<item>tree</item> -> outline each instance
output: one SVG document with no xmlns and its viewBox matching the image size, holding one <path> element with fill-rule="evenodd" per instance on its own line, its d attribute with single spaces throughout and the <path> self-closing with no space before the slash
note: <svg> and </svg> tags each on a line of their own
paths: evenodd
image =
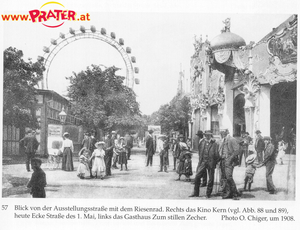
<svg viewBox="0 0 300 230">
<path fill-rule="evenodd" d="M 3 121 L 5 125 L 13 125 L 18 128 L 23 127 L 37 128 L 38 126 L 37 120 L 35 116 L 36 106 L 36 102 L 35 95 L 36 91 L 35 87 L 42 78 L 44 68 L 41 60 L 33 63 L 30 58 L 28 62 L 23 60 L 23 52 L 15 48 L 10 47 L 3 51 L 5 52 L 3 57 L 4 61 L 3 77 L 4 75 L 3 88 Z"/>
<path fill-rule="evenodd" d="M 139 105 L 136 101 L 136 96 L 133 90 L 124 85 L 123 82 L 125 78 L 115 74 L 118 69 L 114 66 L 103 70 L 98 65 L 93 65 L 85 70 L 78 73 L 73 73 L 73 76 L 69 77 L 70 82 L 70 86 L 68 89 L 68 97 L 70 98 L 74 105 L 72 109 L 73 114 L 80 117 L 83 121 L 84 125 L 90 128 L 100 128 L 106 130 L 119 129 L 124 131 L 128 131 L 142 124 L 142 119 L 140 114 Z"/>
<path fill-rule="evenodd" d="M 180 95 L 176 95 L 171 101 L 170 103 L 162 105 L 159 109 L 159 110 L 153 113 L 150 117 L 150 123 L 154 125 L 160 125 L 162 130 L 162 132 L 169 133 L 173 131 L 178 131 L 184 134 L 188 134 L 188 123 L 190 119 L 190 112 L 191 110 L 190 101 L 189 97 Z"/>
</svg>

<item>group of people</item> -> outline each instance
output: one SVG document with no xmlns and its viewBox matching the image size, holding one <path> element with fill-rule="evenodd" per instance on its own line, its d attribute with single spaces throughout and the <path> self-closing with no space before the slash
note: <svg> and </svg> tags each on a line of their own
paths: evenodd
<svg viewBox="0 0 300 230">
<path fill-rule="evenodd" d="M 130 160 L 131 152 L 133 145 L 133 138 L 128 134 L 124 137 L 117 137 L 115 130 L 110 133 L 107 133 L 104 139 L 104 141 L 100 141 L 95 143 L 91 142 L 89 138 L 89 133 L 83 141 L 82 148 L 79 153 L 79 165 L 77 169 L 77 174 L 80 179 L 83 179 L 88 177 L 93 178 L 101 177 L 99 178 L 103 180 L 105 176 L 111 176 L 111 169 L 119 169 L 117 165 L 118 163 L 120 166 L 120 170 L 128 170 L 128 160 Z M 86 142 L 92 145 L 85 145 Z"/>
<path fill-rule="evenodd" d="M 194 191 L 191 197 L 199 196 L 200 181 L 207 170 L 209 179 L 207 184 L 206 197 L 209 198 L 211 197 L 214 181 L 214 174 L 217 163 L 219 164 L 220 172 L 220 190 L 222 193 L 222 198 L 225 199 L 232 198 L 236 200 L 242 194 L 237 189 L 233 176 L 233 170 L 235 166 L 241 165 L 243 154 L 245 159 L 246 168 L 244 182 L 244 190 L 246 190 L 248 184 L 248 190 L 250 191 L 256 169 L 266 165 L 266 177 L 267 189 L 271 195 L 276 193 L 276 189 L 273 183 L 272 176 L 276 162 L 276 153 L 274 145 L 271 142 L 271 138 L 268 136 L 262 137 L 259 130 L 256 131 L 256 137 L 254 143 L 248 133 L 244 132 L 242 136 L 242 140 L 239 144 L 238 140 L 230 135 L 228 129 L 220 130 L 221 138 L 220 143 L 216 143 L 211 132 L 207 131 L 202 134 L 201 130 L 197 134 L 200 138 L 198 147 L 199 159 L 198 168 L 195 178 L 195 182 Z"/>
<path fill-rule="evenodd" d="M 93 134 L 86 132 L 79 153 L 79 164 L 77 168 L 77 175 L 80 179 L 91 178 L 97 178 L 104 179 L 105 176 L 111 176 L 111 169 L 118 169 L 117 164 L 120 164 L 120 170 L 128 170 L 127 163 L 130 160 L 131 150 L 133 146 L 133 138 L 128 134 L 124 137 L 117 137 L 115 130 L 105 136 L 104 141 L 97 141 Z M 31 191 L 32 196 L 35 198 L 45 198 L 46 175 L 41 168 L 42 160 L 35 157 L 39 144 L 35 136 L 35 132 L 31 130 L 28 130 L 25 137 L 19 142 L 25 148 L 26 160 L 26 170 L 30 173 L 30 167 L 34 171 L 30 180 L 27 186 Z M 63 135 L 63 140 L 60 147 L 55 147 L 55 157 L 61 162 L 61 170 L 70 172 L 74 171 L 74 165 L 73 161 L 74 155 L 74 146 L 69 133 L 65 132 Z M 48 157 L 52 159 L 54 156 L 52 154 Z"/>
<path fill-rule="evenodd" d="M 199 161 L 196 170 L 196 174 L 193 182 L 194 186 L 194 190 L 190 197 L 198 197 L 200 192 L 200 187 L 207 187 L 206 192 L 206 197 L 209 198 L 212 196 L 215 174 L 215 170 L 218 165 L 219 187 L 218 193 L 221 192 L 222 198 L 227 199 L 231 198 L 235 200 L 239 199 L 241 192 L 237 188 L 233 176 L 234 167 L 241 166 L 244 158 L 246 168 L 244 180 L 244 190 L 251 191 L 251 187 L 256 169 L 266 165 L 266 179 L 267 189 L 270 194 L 275 194 L 276 190 L 272 178 L 272 176 L 276 162 L 276 157 L 283 153 L 276 154 L 282 150 L 280 143 L 278 146 L 278 151 L 272 142 L 269 136 L 262 137 L 261 133 L 258 129 L 255 133 L 256 135 L 254 140 L 250 137 L 248 132 L 243 132 L 240 141 L 230 135 L 228 129 L 220 130 L 221 138 L 218 142 L 213 136 L 213 133 L 208 130 L 204 132 L 199 130 L 196 135 L 199 137 L 198 150 Z M 186 177 L 185 181 L 191 181 L 191 176 L 193 175 L 192 164 L 191 142 L 189 140 L 185 141 L 182 133 L 176 138 L 169 139 L 167 135 L 159 135 L 157 138 L 157 144 L 154 143 L 153 130 L 148 130 L 149 134 L 146 139 L 146 157 L 147 161 L 146 166 L 152 166 L 153 156 L 157 149 L 160 157 L 160 170 L 157 172 L 168 172 L 169 158 L 168 150 L 171 150 L 173 158 L 173 170 L 177 172 L 178 176 L 176 180 L 180 180 L 183 175 Z"/>
</svg>

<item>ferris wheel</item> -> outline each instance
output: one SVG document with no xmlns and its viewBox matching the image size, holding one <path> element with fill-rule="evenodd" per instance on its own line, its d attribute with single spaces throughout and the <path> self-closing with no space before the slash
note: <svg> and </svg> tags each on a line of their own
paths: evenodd
<svg viewBox="0 0 300 230">
<path fill-rule="evenodd" d="M 51 45 L 47 47 L 45 45 L 43 48 L 44 53 L 43 57 L 40 56 L 37 58 L 44 61 L 45 73 L 42 80 L 41 85 L 41 89 L 48 89 L 48 76 L 50 67 L 52 62 L 58 53 L 66 46 L 71 43 L 81 39 L 96 39 L 105 42 L 115 48 L 119 52 L 123 59 L 125 63 L 126 68 L 125 85 L 133 90 L 134 84 L 138 84 L 141 82 L 134 75 L 139 73 L 139 68 L 132 65 L 136 62 L 136 56 L 130 56 L 131 52 L 131 48 L 129 47 L 124 48 L 124 39 L 120 38 L 119 37 L 119 41 L 116 40 L 116 36 L 114 32 L 112 32 L 108 36 L 105 28 L 101 28 L 101 30 L 97 30 L 95 26 L 91 26 L 89 30 L 84 27 L 82 25 L 79 30 L 75 30 L 71 27 L 68 34 L 60 33 L 58 39 L 51 39 Z"/>
</svg>

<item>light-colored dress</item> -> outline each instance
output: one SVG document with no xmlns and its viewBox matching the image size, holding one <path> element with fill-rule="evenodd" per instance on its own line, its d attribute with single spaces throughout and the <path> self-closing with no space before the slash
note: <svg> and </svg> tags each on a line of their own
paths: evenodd
<svg viewBox="0 0 300 230">
<path fill-rule="evenodd" d="M 278 151 L 277 160 L 276 158 L 277 162 L 282 161 L 283 157 L 284 157 L 286 148 L 287 148 L 286 144 L 282 143 L 280 143 L 278 147 Z"/>
<path fill-rule="evenodd" d="M 103 150 L 95 149 L 92 155 L 93 158 L 94 156 L 94 160 L 93 164 L 92 169 L 93 174 L 99 176 L 103 176 L 105 172 L 106 168 L 105 165 L 104 157 L 105 155 L 105 151 Z"/>
<path fill-rule="evenodd" d="M 77 170 L 77 175 L 80 176 L 86 176 L 84 175 L 89 173 L 88 158 L 83 155 L 82 154 L 79 158 L 79 164 Z"/>
</svg>

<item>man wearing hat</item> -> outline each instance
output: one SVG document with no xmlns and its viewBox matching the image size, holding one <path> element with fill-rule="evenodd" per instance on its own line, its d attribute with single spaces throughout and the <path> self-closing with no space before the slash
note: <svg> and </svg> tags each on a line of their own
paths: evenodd
<svg viewBox="0 0 300 230">
<path fill-rule="evenodd" d="M 205 138 L 201 143 L 199 146 L 199 169 L 196 175 L 195 180 L 194 191 L 192 195 L 189 197 L 198 197 L 199 195 L 200 185 L 200 181 L 203 176 L 206 172 L 206 170 L 208 170 L 209 178 L 208 184 L 206 192 L 206 197 L 210 199 L 213 188 L 214 180 L 214 174 L 216 166 L 219 160 L 218 145 L 216 144 L 214 139 L 212 139 L 212 132 L 208 130 L 204 133 Z"/>
<path fill-rule="evenodd" d="M 157 144 L 159 154 L 160 156 L 160 170 L 157 172 L 167 172 L 168 158 L 168 152 L 169 148 L 168 137 L 166 135 L 162 135 L 158 137 L 158 146 Z"/>
<path fill-rule="evenodd" d="M 108 133 L 106 134 L 105 143 L 105 157 L 104 157 L 106 168 L 106 176 L 111 176 L 112 157 L 113 157 L 114 140 L 112 140 L 110 133 Z"/>
<path fill-rule="evenodd" d="M 237 201 L 239 194 L 237 190 L 235 182 L 233 179 L 233 171 L 235 164 L 235 162 L 234 162 L 237 157 L 239 153 L 239 145 L 236 140 L 236 139 L 230 136 L 229 133 L 228 129 L 224 129 L 220 131 L 222 139 L 219 150 L 219 154 L 221 157 L 221 168 L 222 178 L 226 179 L 226 183 L 223 196 L 221 197 L 224 199 L 232 198 Z"/>
<path fill-rule="evenodd" d="M 260 130 L 256 130 L 255 132 L 256 136 L 255 141 L 255 150 L 257 154 L 258 163 L 261 163 L 263 160 L 263 152 L 265 148 L 265 144 L 262 135 L 261 137 L 261 132 Z"/>
<path fill-rule="evenodd" d="M 116 165 L 118 161 L 118 157 L 119 157 L 114 151 L 113 156 L 112 160 L 113 162 L 112 168 L 117 169 L 118 169 L 117 165 Z M 116 135 L 116 131 L 112 131 L 111 133 L 112 135 L 111 139 L 113 143 L 113 149 L 115 146 L 115 139 L 117 138 Z"/>
<path fill-rule="evenodd" d="M 155 155 L 155 151 L 154 140 L 152 134 L 153 134 L 153 130 L 150 130 L 148 131 L 149 135 L 147 136 L 146 143 L 146 151 L 147 161 L 146 166 L 149 166 L 149 163 L 151 167 L 152 166 L 153 158 L 154 153 Z"/>
<path fill-rule="evenodd" d="M 250 137 L 248 132 L 242 132 L 241 137 L 242 135 L 242 139 L 240 143 L 241 148 L 239 156 L 239 166 L 241 166 L 242 162 L 243 155 L 244 155 L 245 161 L 248 156 L 248 148 L 249 144 L 253 143 L 252 142 L 252 138 Z"/>
<path fill-rule="evenodd" d="M 24 138 L 20 140 L 20 144 L 24 146 L 25 150 L 26 158 L 26 168 L 28 172 L 30 172 L 30 168 L 29 164 L 31 164 L 31 159 L 34 158 L 36 151 L 38 148 L 39 144 L 32 130 L 28 130 L 27 133 L 27 134 Z"/>
<path fill-rule="evenodd" d="M 263 138 L 266 147 L 265 148 L 264 160 L 258 167 L 266 166 L 266 179 L 267 189 L 270 194 L 275 194 L 276 192 L 276 188 L 273 183 L 272 176 L 275 166 L 276 162 L 276 158 L 274 145 L 271 142 L 271 138 L 268 136 L 267 136 Z"/>
<path fill-rule="evenodd" d="M 85 133 L 84 134 L 84 140 L 83 138 L 81 148 L 85 148 L 89 150 L 90 150 L 91 146 L 91 137 L 90 139 L 91 134 L 87 132 Z"/>
<path fill-rule="evenodd" d="M 198 173 L 200 168 L 200 154 L 201 156 L 200 150 L 203 149 L 202 146 L 204 144 L 205 140 L 203 133 L 201 130 L 198 130 L 197 134 L 196 134 L 199 138 L 198 150 L 199 160 L 196 170 L 196 173 Z M 207 170 L 205 170 L 203 174 L 202 180 L 201 187 L 205 187 L 207 184 Z"/>
</svg>

